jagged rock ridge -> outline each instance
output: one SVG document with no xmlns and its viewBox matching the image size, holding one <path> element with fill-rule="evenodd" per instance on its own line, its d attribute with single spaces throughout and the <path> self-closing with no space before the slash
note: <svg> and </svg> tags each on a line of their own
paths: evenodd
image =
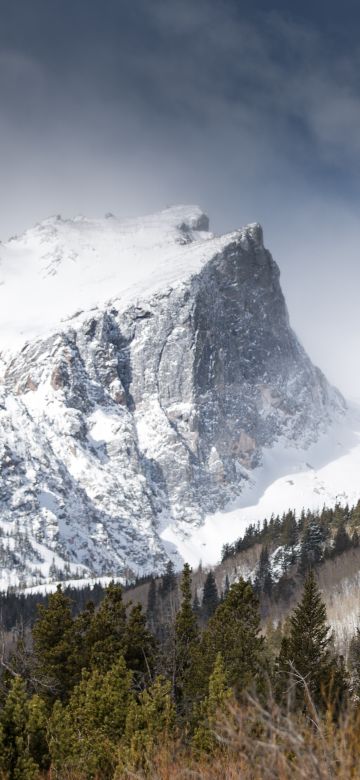
<svg viewBox="0 0 360 780">
<path fill-rule="evenodd" d="M 22 255 L 26 267 L 25 278 L 44 286 L 37 308 L 26 302 L 30 339 L 24 328 L 24 314 L 11 311 L 4 330 L 13 340 L 12 350 L 3 352 L 4 366 L 0 414 L 1 518 L 0 560 L 9 583 L 45 577 L 80 573 L 125 575 L 161 568 L 167 556 L 159 531 L 169 522 L 185 531 L 240 493 L 252 469 L 261 462 L 261 452 L 281 436 L 302 446 L 314 441 L 344 409 L 344 400 L 311 362 L 292 330 L 280 285 L 278 267 L 264 246 L 261 227 L 255 224 L 218 238 L 208 232 L 208 219 L 196 208 L 178 207 L 142 220 L 121 222 L 112 217 L 102 221 L 51 219 L 0 248 L 5 258 L 4 294 L 11 285 L 5 271 Z M 72 265 L 82 311 L 73 311 L 77 291 L 65 289 L 72 277 Z"/>
</svg>

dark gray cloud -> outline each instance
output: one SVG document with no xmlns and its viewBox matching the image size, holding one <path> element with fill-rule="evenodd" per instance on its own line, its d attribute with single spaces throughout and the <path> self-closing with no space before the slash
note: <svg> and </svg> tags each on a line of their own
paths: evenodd
<svg viewBox="0 0 360 780">
<path fill-rule="evenodd" d="M 360 395 L 360 375 L 354 356 L 360 349 L 360 317 L 355 296 L 360 279 L 358 256 L 358 221 L 360 138 L 359 46 L 355 35 L 360 14 L 355 3 L 300 3 L 289 12 L 287 3 L 221 1 L 149 0 L 31 0 L 0 0 L 0 148 L 1 188 L 0 235 L 4 238 L 53 212 L 100 214 L 110 210 L 122 215 L 146 212 L 174 202 L 197 202 L 210 212 L 214 229 L 223 230 L 257 219 L 264 224 L 266 239 L 280 265 L 294 325 L 314 358 L 347 393 Z"/>
</svg>

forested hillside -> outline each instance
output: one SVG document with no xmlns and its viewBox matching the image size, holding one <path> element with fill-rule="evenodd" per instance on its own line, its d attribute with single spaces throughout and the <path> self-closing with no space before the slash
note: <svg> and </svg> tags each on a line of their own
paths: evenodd
<svg viewBox="0 0 360 780">
<path fill-rule="evenodd" d="M 114 780 L 137 777 L 169 778 L 176 777 L 224 778 L 359 777 L 360 743 L 360 629 L 356 629 L 343 647 L 330 629 L 321 584 L 325 567 L 357 554 L 358 507 L 340 507 L 317 514 L 303 513 L 298 521 L 291 511 L 281 518 L 272 518 L 262 529 L 250 527 L 242 540 L 223 551 L 223 563 L 215 570 L 193 572 L 186 563 L 180 578 L 169 562 L 162 578 L 146 580 L 127 590 L 114 582 L 104 589 L 66 594 L 60 586 L 34 609 L 33 600 L 9 594 L 2 603 L 3 627 L 0 698 L 0 776 L 6 780 L 37 780 L 54 777 L 58 780 Z M 251 570 L 246 577 L 239 570 L 247 564 Z M 284 615 L 282 621 L 274 617 L 276 610 Z"/>
</svg>

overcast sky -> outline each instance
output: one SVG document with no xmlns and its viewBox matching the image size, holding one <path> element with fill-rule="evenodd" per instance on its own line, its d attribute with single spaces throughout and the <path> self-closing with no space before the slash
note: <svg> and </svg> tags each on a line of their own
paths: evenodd
<svg viewBox="0 0 360 780">
<path fill-rule="evenodd" d="M 111 210 L 119 216 L 140 214 L 179 202 L 197 203 L 209 213 L 212 230 L 225 231 L 254 220 L 263 223 L 266 243 L 280 266 L 292 323 L 311 356 L 347 396 L 360 396 L 360 289 L 359 236 L 360 89 L 359 2 L 348 0 L 285 1 L 233 0 L 0 0 L 0 236 L 3 240 L 51 214 L 100 216 Z"/>
</svg>

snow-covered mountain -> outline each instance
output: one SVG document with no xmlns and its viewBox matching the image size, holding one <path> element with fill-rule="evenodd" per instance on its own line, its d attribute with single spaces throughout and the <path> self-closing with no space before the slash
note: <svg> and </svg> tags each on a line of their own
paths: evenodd
<svg viewBox="0 0 360 780">
<path fill-rule="evenodd" d="M 0 407 L 0 528 L 0 557 L 3 585 L 57 576 L 123 575 L 160 569 L 170 552 L 190 540 L 193 559 L 207 557 L 203 528 L 216 524 L 219 543 L 239 534 L 232 515 L 253 484 L 266 486 L 266 463 L 275 451 L 291 450 L 290 471 L 304 462 L 305 453 L 345 419 L 346 403 L 309 359 L 290 326 L 276 264 L 263 244 L 262 230 L 256 223 L 223 236 L 211 235 L 207 218 L 198 208 L 178 206 L 139 220 L 117 220 L 112 214 L 101 220 L 51 218 L 0 246 L 0 343 L 2 367 Z M 231 507 L 232 526 L 227 526 L 227 508 Z"/>
</svg>

